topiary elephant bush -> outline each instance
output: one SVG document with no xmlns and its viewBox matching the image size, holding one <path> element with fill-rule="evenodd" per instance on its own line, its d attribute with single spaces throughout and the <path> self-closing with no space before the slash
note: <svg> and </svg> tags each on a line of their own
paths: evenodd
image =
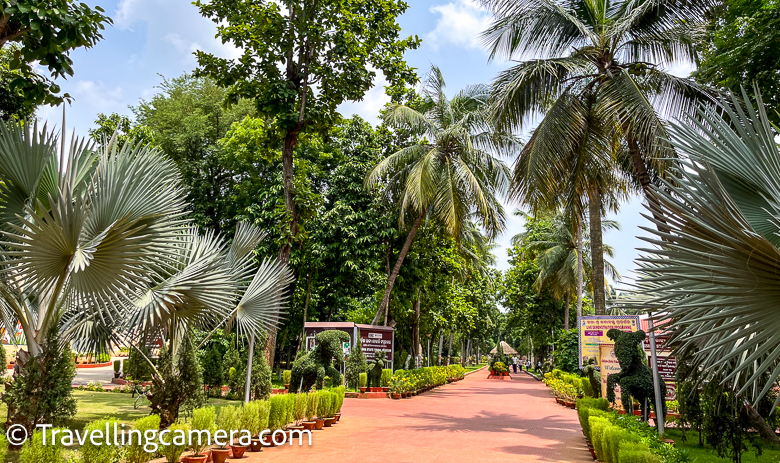
<svg viewBox="0 0 780 463">
<path fill-rule="evenodd" d="M 381 387 L 381 383 L 382 371 L 384 368 L 385 351 L 381 351 L 376 353 L 375 360 L 369 364 L 367 387 L 372 388 Z"/>
<path fill-rule="evenodd" d="M 290 391 L 309 391 L 314 385 L 318 389 L 323 389 L 326 376 L 330 376 L 334 387 L 342 384 L 340 372 L 333 365 L 333 359 L 342 364 L 344 360 L 342 343 L 351 341 L 350 335 L 343 331 L 329 330 L 315 334 L 315 348 L 296 359 L 293 365 L 290 382 Z"/>
<path fill-rule="evenodd" d="M 610 374 L 607 378 L 607 398 L 610 403 L 615 403 L 615 387 L 618 383 L 621 388 L 621 400 L 624 409 L 628 412 L 633 408 L 632 397 L 637 399 L 641 405 L 643 417 L 649 416 L 649 410 L 645 410 L 648 401 L 658 410 L 654 394 L 652 370 L 646 365 L 647 359 L 639 344 L 647 337 L 644 331 L 626 332 L 611 328 L 607 333 L 608 337 L 614 341 L 614 350 L 621 369 L 620 373 Z M 665 396 L 666 387 L 664 381 L 659 378 L 661 390 Z M 666 416 L 666 404 L 663 400 L 662 408 L 664 417 Z"/>
</svg>

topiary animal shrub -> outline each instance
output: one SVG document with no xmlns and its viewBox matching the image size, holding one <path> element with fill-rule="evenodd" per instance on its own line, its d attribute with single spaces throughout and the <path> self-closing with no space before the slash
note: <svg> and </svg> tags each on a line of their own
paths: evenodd
<svg viewBox="0 0 780 463">
<path fill-rule="evenodd" d="M 381 351 L 376 354 L 375 360 L 371 363 L 371 367 L 367 373 L 367 387 L 381 387 L 381 383 L 382 373 L 385 363 L 384 361 L 385 357 L 385 353 Z"/>
<path fill-rule="evenodd" d="M 600 372 L 596 368 L 595 364 L 596 360 L 595 358 L 590 358 L 587 364 L 582 368 L 584 379 L 583 383 L 587 382 L 588 386 L 583 387 L 587 392 L 588 388 L 591 392 L 587 395 L 594 398 L 599 398 L 601 395 L 601 381 Z"/>
<path fill-rule="evenodd" d="M 607 333 L 608 337 L 614 341 L 614 350 L 621 369 L 619 373 L 612 374 L 607 377 L 607 398 L 610 403 L 615 403 L 615 387 L 618 383 L 621 388 L 621 400 L 624 409 L 628 412 L 633 409 L 633 397 L 638 400 L 642 409 L 642 415 L 645 419 L 649 416 L 649 412 L 646 408 L 646 403 L 652 403 L 656 410 L 659 410 L 655 401 L 652 372 L 646 364 L 647 360 L 645 354 L 640 348 L 640 344 L 646 336 L 645 332 L 641 330 L 634 332 L 625 332 L 615 329 L 610 329 Z M 659 378 L 661 392 L 666 390 L 664 381 Z M 664 400 L 661 406 L 663 415 L 666 416 L 666 404 Z"/>
<path fill-rule="evenodd" d="M 318 333 L 315 337 L 316 348 L 296 359 L 293 365 L 290 382 L 290 392 L 308 391 L 315 385 L 318 390 L 324 387 L 326 375 L 331 378 L 333 387 L 342 384 L 341 374 L 333 365 L 333 359 L 339 364 L 344 362 L 342 343 L 351 341 L 350 335 L 342 331 L 329 330 Z"/>
</svg>

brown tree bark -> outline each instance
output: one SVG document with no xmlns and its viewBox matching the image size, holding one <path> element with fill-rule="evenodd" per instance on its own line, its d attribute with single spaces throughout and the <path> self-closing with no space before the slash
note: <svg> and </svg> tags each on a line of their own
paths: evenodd
<svg viewBox="0 0 780 463">
<path fill-rule="evenodd" d="M 583 244 L 582 221 L 581 216 L 578 221 L 577 232 L 577 273 L 578 271 L 577 280 L 577 309 L 576 313 L 577 319 L 577 324 L 582 316 L 583 292 L 584 271 L 583 266 Z"/>
<path fill-rule="evenodd" d="M 419 294 L 418 292 L 418 297 L 413 304 L 414 314 L 412 332 L 413 355 L 414 355 L 416 359 L 419 354 L 420 348 L 420 328 L 419 324 L 420 318 L 420 305 L 421 303 Z"/>
<path fill-rule="evenodd" d="M 425 210 L 415 221 L 407 236 L 405 243 L 397 259 L 394 267 L 388 278 L 386 289 L 381 303 L 373 319 L 372 324 L 376 325 L 382 319 L 382 315 L 387 309 L 389 304 L 391 292 L 395 281 L 400 271 L 404 259 L 411 245 L 415 235 L 419 228 L 426 214 Z M 387 323 L 387 317 L 385 317 L 385 323 Z"/>
<path fill-rule="evenodd" d="M 593 298 L 595 313 L 597 315 L 606 315 L 604 273 L 603 248 L 601 214 L 601 192 L 596 188 L 592 188 L 589 194 L 590 241 L 591 245 L 591 253 L 593 278 Z"/>
<path fill-rule="evenodd" d="M 763 440 L 771 445 L 780 445 L 780 440 L 772 428 L 770 428 L 763 417 L 755 409 L 749 402 L 745 401 L 745 410 L 752 426 L 756 429 Z"/>
<path fill-rule="evenodd" d="M 569 290 L 567 290 L 565 299 L 564 318 L 564 326 L 565 330 L 569 330 L 570 319 L 569 311 L 570 313 L 570 297 L 571 295 Z"/>
</svg>

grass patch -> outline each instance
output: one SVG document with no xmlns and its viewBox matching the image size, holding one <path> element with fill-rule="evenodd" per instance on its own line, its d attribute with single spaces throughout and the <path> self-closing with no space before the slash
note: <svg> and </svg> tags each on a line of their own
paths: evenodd
<svg viewBox="0 0 780 463">
<path fill-rule="evenodd" d="M 706 446 L 701 448 L 698 444 L 698 434 L 694 432 L 687 432 L 687 442 L 683 442 L 681 431 L 674 429 L 666 429 L 666 437 L 674 440 L 678 448 L 686 450 L 694 463 L 731 463 L 730 459 L 718 457 L 716 452 L 711 448 Z M 742 463 L 761 463 L 776 462 L 780 461 L 780 448 L 775 447 L 765 446 L 761 455 L 757 457 L 753 449 L 747 451 L 742 454 Z"/>
<path fill-rule="evenodd" d="M 471 371 L 479 369 L 488 364 L 484 363 L 482 364 L 478 364 L 474 366 L 467 366 L 464 368 L 468 371 Z"/>
</svg>

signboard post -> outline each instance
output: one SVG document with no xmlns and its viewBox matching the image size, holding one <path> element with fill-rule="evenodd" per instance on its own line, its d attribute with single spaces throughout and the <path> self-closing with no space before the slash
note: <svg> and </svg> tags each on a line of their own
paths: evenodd
<svg viewBox="0 0 780 463">
<path fill-rule="evenodd" d="M 304 327 L 305 339 L 305 346 L 307 351 L 315 348 L 315 337 L 317 333 L 328 330 L 336 330 L 345 332 L 350 335 L 350 341 L 343 343 L 343 348 L 345 356 L 347 356 L 357 341 L 359 335 L 363 352 L 367 361 L 372 362 L 375 358 L 376 352 L 385 351 L 385 360 L 389 368 L 393 367 L 394 328 L 388 326 L 366 325 L 349 322 L 307 322 Z"/>
<path fill-rule="evenodd" d="M 585 316 L 579 318 L 579 367 L 582 368 L 587 364 L 589 359 L 596 358 L 596 368 L 601 369 L 600 358 L 600 344 L 612 344 L 612 340 L 608 338 L 607 333 L 610 329 L 617 329 L 622 331 L 631 332 L 639 331 L 639 316 Z"/>
</svg>

